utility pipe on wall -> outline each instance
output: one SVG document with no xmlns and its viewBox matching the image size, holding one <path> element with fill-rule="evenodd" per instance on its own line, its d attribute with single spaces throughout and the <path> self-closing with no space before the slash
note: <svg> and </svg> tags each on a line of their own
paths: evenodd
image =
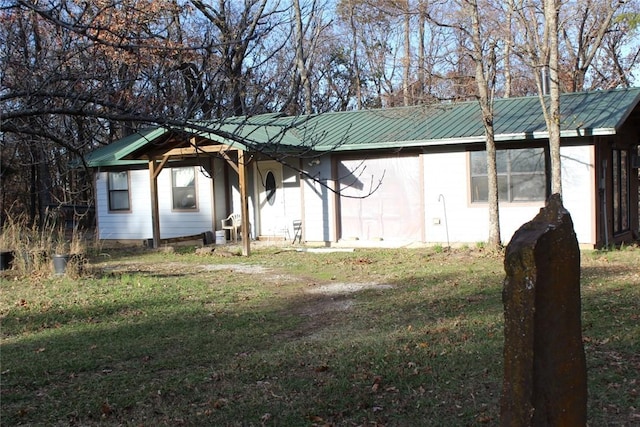
<svg viewBox="0 0 640 427">
<path fill-rule="evenodd" d="M 444 214 L 445 227 L 447 240 L 447 246 L 449 249 L 450 245 L 449 239 L 448 224 L 446 208 L 445 198 L 443 194 L 440 194 L 438 198 L 438 202 L 442 202 L 443 206 Z"/>
</svg>

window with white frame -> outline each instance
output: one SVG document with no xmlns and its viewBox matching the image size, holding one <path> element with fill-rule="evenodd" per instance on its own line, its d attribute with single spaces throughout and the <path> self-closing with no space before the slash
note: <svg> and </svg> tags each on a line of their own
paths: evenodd
<svg viewBox="0 0 640 427">
<path fill-rule="evenodd" d="M 173 209 L 178 210 L 193 210 L 197 209 L 196 187 L 196 175 L 194 167 L 180 167 L 171 169 L 172 175 L 172 185 Z"/>
<path fill-rule="evenodd" d="M 108 179 L 107 181 L 108 189 L 109 211 L 130 211 L 129 176 L 128 171 L 121 171 L 119 172 L 108 172 Z"/>
<path fill-rule="evenodd" d="M 503 202 L 517 202 L 544 201 L 546 197 L 545 153 L 543 148 L 527 148 L 525 149 L 511 149 L 497 150 L 496 155 L 499 200 Z M 470 168 L 471 202 L 476 203 L 488 202 L 488 183 L 486 151 L 470 152 Z"/>
</svg>

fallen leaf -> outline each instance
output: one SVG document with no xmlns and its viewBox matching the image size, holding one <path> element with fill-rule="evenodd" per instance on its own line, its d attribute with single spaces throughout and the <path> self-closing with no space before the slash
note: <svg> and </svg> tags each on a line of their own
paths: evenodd
<svg viewBox="0 0 640 427">
<path fill-rule="evenodd" d="M 374 379 L 374 382 L 371 388 L 371 389 L 373 392 L 377 392 L 379 390 L 381 382 L 382 382 L 382 377 L 378 376 L 377 375 Z"/>
<path fill-rule="evenodd" d="M 107 417 L 112 414 L 113 411 L 111 407 L 108 403 L 106 403 L 106 402 L 102 404 L 101 411 L 103 416 L 106 417 Z"/>
<path fill-rule="evenodd" d="M 493 418 L 487 415 L 481 415 L 477 417 L 477 421 L 482 424 L 486 424 L 490 423 L 493 419 Z"/>
<path fill-rule="evenodd" d="M 223 407 L 227 404 L 227 400 L 222 398 L 221 399 L 217 399 L 213 404 L 213 408 L 217 409 L 221 409 Z"/>
</svg>

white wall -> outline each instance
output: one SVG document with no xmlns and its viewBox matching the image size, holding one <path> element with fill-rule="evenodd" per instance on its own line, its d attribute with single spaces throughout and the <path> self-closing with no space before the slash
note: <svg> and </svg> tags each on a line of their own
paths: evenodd
<svg viewBox="0 0 640 427">
<path fill-rule="evenodd" d="M 127 212 L 109 212 L 108 203 L 107 172 L 96 173 L 96 212 L 100 239 L 139 240 L 149 239 L 153 237 L 151 218 L 151 201 L 148 170 L 135 170 L 129 172 L 131 210 Z M 212 181 L 197 170 L 196 177 L 196 185 L 198 197 L 198 209 L 194 211 L 172 211 L 171 184 L 171 172 L 170 168 L 165 168 L 158 177 L 158 186 L 161 238 L 168 238 L 192 235 L 213 230 L 213 220 Z"/>
<path fill-rule="evenodd" d="M 392 155 L 383 157 L 375 157 L 360 159 L 342 159 L 338 161 L 337 172 L 341 190 L 340 206 L 341 218 L 341 239 L 351 240 L 396 242 L 398 244 L 408 244 L 422 240 L 423 231 L 422 200 L 420 196 L 421 180 L 421 163 L 418 155 Z"/>
<path fill-rule="evenodd" d="M 450 153 L 424 154 L 424 186 L 426 243 L 447 243 L 447 228 L 449 242 L 470 244 L 488 241 L 488 210 L 486 204 L 470 204 L 469 191 L 468 152 Z M 586 146 L 562 147 L 561 152 L 563 164 L 563 203 L 571 214 L 579 244 L 593 244 L 595 240 L 592 229 L 595 212 L 593 192 L 593 170 L 592 147 Z M 502 243 L 507 244 L 517 229 L 535 216 L 544 205 L 544 202 L 528 203 L 500 203 L 500 222 Z"/>
<path fill-rule="evenodd" d="M 293 225 L 293 221 L 300 220 L 302 219 L 302 205 L 299 173 L 291 168 L 283 167 L 283 189 L 285 205 L 285 210 L 284 227 L 286 230 L 286 238 L 293 239 L 294 235 Z"/>
<path fill-rule="evenodd" d="M 99 239 L 106 239 L 136 240 L 152 238 L 151 209 L 151 200 L 149 188 L 149 170 L 143 170 L 129 171 L 129 184 L 131 189 L 130 196 L 131 210 L 126 212 L 109 212 L 108 195 L 108 172 L 100 172 L 96 174 L 95 188 L 96 194 L 96 213 Z"/>
<path fill-rule="evenodd" d="M 597 190 L 597 185 L 595 175 L 595 154 L 593 146 L 577 146 L 573 147 L 561 147 L 563 204 L 571 215 L 577 237 L 579 243 L 584 244 L 595 245 L 596 241 L 595 229 L 596 213 L 597 209 L 595 197 Z"/>
<path fill-rule="evenodd" d="M 212 180 L 201 173 L 199 168 L 196 168 L 197 209 L 193 211 L 189 211 L 173 210 L 172 206 L 171 181 L 171 168 L 164 168 L 158 176 L 159 210 L 161 238 L 168 238 L 193 235 L 208 231 L 212 231 L 214 226 L 213 221 Z"/>
<path fill-rule="evenodd" d="M 470 204 L 469 187 L 468 153 L 464 152 L 453 153 L 423 154 L 424 165 L 425 241 L 432 243 L 461 243 L 469 244 L 488 241 L 488 204 Z M 514 232 L 525 222 L 531 219 L 545 203 L 539 203 L 511 204 L 502 204 L 500 208 L 500 218 L 501 236 L 504 242 L 508 242 Z"/>
<path fill-rule="evenodd" d="M 305 165 L 306 171 L 316 180 L 307 178 L 303 182 L 304 201 L 303 224 L 306 240 L 312 242 L 327 242 L 336 241 L 335 231 L 335 194 L 321 184 L 327 185 L 331 188 L 335 188 L 331 176 L 331 162 L 329 156 L 324 156 L 319 164 Z"/>
<path fill-rule="evenodd" d="M 446 244 L 486 242 L 488 238 L 488 212 L 486 204 L 470 204 L 469 194 L 468 152 L 423 154 L 424 180 L 424 212 L 425 242 Z M 309 179 L 300 180 L 295 171 L 283 168 L 283 193 L 286 209 L 282 221 L 289 229 L 289 235 L 293 238 L 292 221 L 302 218 L 306 241 L 311 242 L 335 242 L 335 194 L 316 181 Z M 171 200 L 171 173 L 169 167 L 163 170 L 158 178 L 161 239 L 196 234 L 219 228 L 219 220 L 228 214 L 224 205 L 225 183 L 217 163 L 214 173 L 217 208 L 213 216 L 212 180 L 199 173 L 197 174 L 198 208 L 196 212 L 172 211 Z M 96 211 L 100 239 L 142 240 L 152 238 L 151 205 L 149 190 L 149 171 L 145 170 L 130 171 L 131 211 L 124 213 L 108 212 L 107 172 L 96 173 Z M 578 241 L 583 244 L 595 244 L 595 180 L 593 147 L 589 146 L 562 147 L 564 205 L 571 213 Z M 533 218 L 544 205 L 544 202 L 502 204 L 500 208 L 501 238 L 506 245 L 519 227 Z M 330 156 L 324 156 L 319 164 L 303 165 L 310 174 L 332 188 Z M 237 174 L 229 173 L 232 198 L 232 210 L 240 209 Z M 255 238 L 256 218 L 253 211 L 254 200 L 250 195 L 250 218 Z M 248 180 L 250 194 L 254 194 L 254 180 L 252 176 Z M 416 211 L 408 215 L 422 215 Z"/>
</svg>

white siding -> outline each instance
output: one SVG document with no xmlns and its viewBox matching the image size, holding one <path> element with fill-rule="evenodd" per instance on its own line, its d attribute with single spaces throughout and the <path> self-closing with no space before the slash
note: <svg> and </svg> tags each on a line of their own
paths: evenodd
<svg viewBox="0 0 640 427">
<path fill-rule="evenodd" d="M 471 204 L 469 194 L 468 153 L 464 152 L 452 153 L 424 154 L 425 217 L 426 241 L 432 243 L 461 243 L 470 244 L 488 241 L 488 210 L 486 204 Z M 544 202 L 539 203 L 513 204 L 502 204 L 500 208 L 500 223 L 502 240 L 508 242 L 514 232 L 525 222 L 531 219 L 537 213 Z"/>
<path fill-rule="evenodd" d="M 561 147 L 563 205 L 570 212 L 579 244 L 595 245 L 596 241 L 595 232 L 595 225 L 596 205 L 595 196 L 597 191 L 596 184 L 594 160 L 595 156 L 593 146 L 577 146 L 573 147 Z"/>
<path fill-rule="evenodd" d="M 131 210 L 127 212 L 109 212 L 108 203 L 107 172 L 97 173 L 95 182 L 96 194 L 97 217 L 100 239 L 131 240 L 142 240 L 152 238 L 151 203 L 149 176 L 148 170 L 135 170 L 129 172 Z M 194 211 L 174 211 L 172 207 L 171 186 L 171 172 L 170 168 L 165 168 L 158 177 L 158 186 L 161 238 L 168 238 L 199 234 L 203 232 L 213 230 L 213 220 L 212 181 L 198 171 L 196 175 L 198 200 L 198 209 Z"/>
<path fill-rule="evenodd" d="M 321 160 L 320 164 L 308 166 L 307 172 L 316 179 L 305 179 L 303 187 L 304 195 L 304 203 L 303 224 L 306 240 L 312 242 L 329 242 L 337 240 L 334 234 L 335 226 L 334 216 L 335 208 L 335 196 L 333 192 L 326 187 L 335 188 L 331 178 L 331 164 L 328 155 Z"/>
<path fill-rule="evenodd" d="M 212 193 L 212 181 L 196 168 L 197 209 L 194 211 L 189 211 L 173 210 L 171 189 L 172 185 L 171 178 L 171 168 L 164 168 L 158 177 L 159 210 L 161 238 L 168 238 L 193 235 L 213 230 Z"/>
<path fill-rule="evenodd" d="M 424 234 L 426 243 L 467 243 L 485 242 L 488 237 L 488 213 L 486 204 L 471 204 L 469 196 L 468 152 L 423 154 L 424 198 Z M 240 208 L 237 174 L 229 173 L 229 183 L 225 183 L 222 165 L 218 160 L 214 171 L 217 207 L 214 218 L 213 180 L 197 172 L 198 211 L 176 211 L 172 209 L 170 168 L 163 169 L 158 179 L 161 238 L 166 238 L 197 234 L 220 227 L 220 219 L 227 216 L 225 201 L 226 185 L 231 185 L 231 210 L 239 212 Z M 283 192 L 285 212 L 282 222 L 287 229 L 289 237 L 293 237 L 292 222 L 302 218 L 306 241 L 311 242 L 331 242 L 337 240 L 335 218 L 335 194 L 315 180 L 307 179 L 302 181 L 302 194 L 300 189 L 301 181 L 294 170 L 283 168 Z M 108 211 L 107 172 L 96 173 L 96 212 L 100 239 L 141 240 L 152 238 L 151 207 L 148 170 L 129 171 L 131 211 L 118 213 Z M 595 175 L 593 161 L 593 146 L 562 147 L 564 205 L 571 213 L 578 241 L 583 244 L 595 244 Z M 501 238 L 507 244 L 515 231 L 535 216 L 544 203 L 501 203 L 500 210 Z M 331 160 L 326 155 L 318 165 L 304 165 L 310 175 L 331 188 L 335 188 L 331 175 Z M 250 219 L 254 238 L 257 224 L 254 209 L 254 196 L 249 196 Z M 247 178 L 249 194 L 256 194 L 253 175 Z M 419 209 L 412 209 L 409 215 L 420 215 Z"/>
<path fill-rule="evenodd" d="M 214 189 L 214 199 L 213 203 L 215 210 L 215 216 L 214 223 L 217 230 L 221 230 L 221 220 L 227 218 L 229 214 L 226 208 L 226 198 L 227 184 L 225 180 L 225 173 L 226 161 L 219 159 L 213 159 L 214 167 L 212 173 L 212 177 Z"/>
<path fill-rule="evenodd" d="M 131 210 L 127 212 L 110 212 L 108 200 L 108 172 L 97 173 L 95 185 L 96 193 L 96 213 L 100 239 L 131 240 L 138 240 L 152 238 L 151 207 L 149 184 L 149 170 L 135 170 L 129 172 L 130 198 Z"/>
<path fill-rule="evenodd" d="M 467 243 L 486 242 L 488 238 L 488 210 L 486 204 L 470 204 L 469 192 L 468 152 L 451 153 L 424 154 L 425 222 L 427 243 L 447 243 L 447 230 L 449 243 Z M 563 147 L 561 151 L 563 166 L 563 203 L 571 214 L 579 243 L 586 244 L 594 243 L 592 227 L 595 209 L 594 201 L 592 148 L 587 146 Z M 500 203 L 500 224 L 503 243 L 507 244 L 515 232 L 520 226 L 529 221 L 538 213 L 544 202 L 537 203 Z"/>
<path fill-rule="evenodd" d="M 285 167 L 283 169 L 283 189 L 285 205 L 285 212 L 284 225 L 286 237 L 292 240 L 294 236 L 293 221 L 302 219 L 302 215 L 300 183 L 299 173 L 291 168 Z"/>
</svg>

